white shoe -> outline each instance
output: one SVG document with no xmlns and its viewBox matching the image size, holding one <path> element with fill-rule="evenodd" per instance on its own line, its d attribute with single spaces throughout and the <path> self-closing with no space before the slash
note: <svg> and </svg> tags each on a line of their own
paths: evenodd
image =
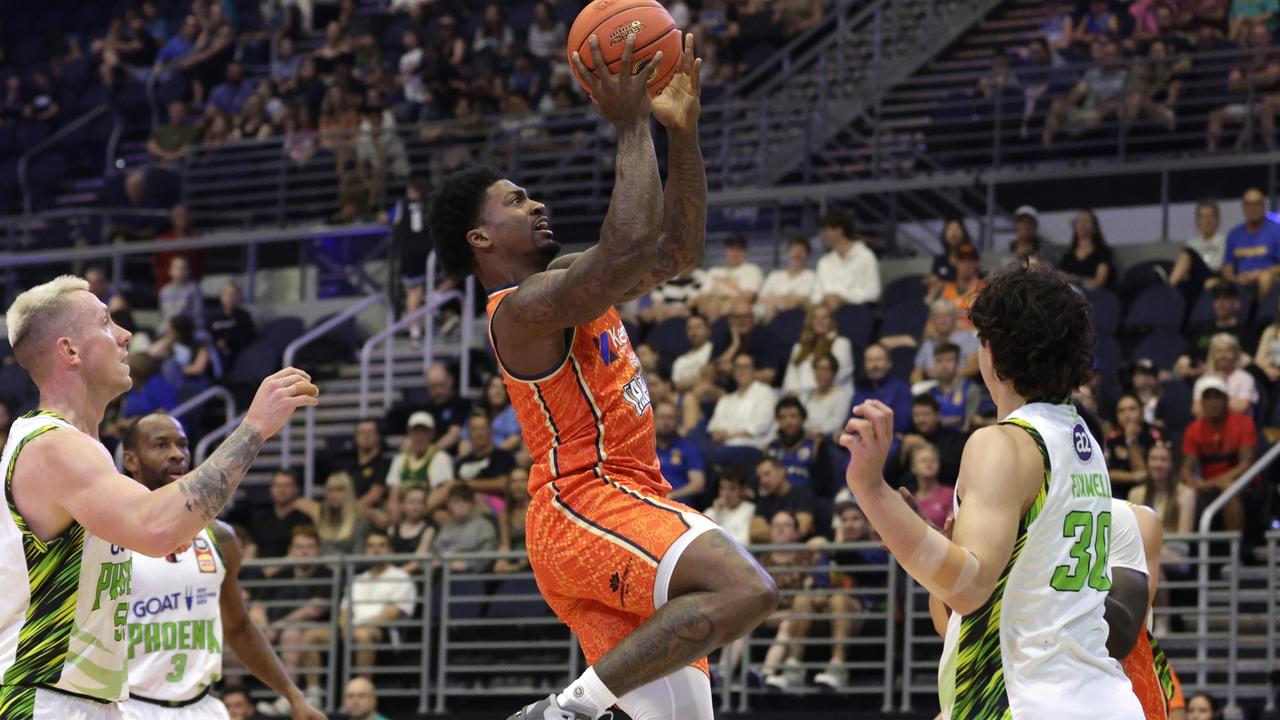
<svg viewBox="0 0 1280 720">
<path fill-rule="evenodd" d="M 282 697 L 278 697 L 273 701 L 261 701 L 257 704 L 256 709 L 260 714 L 270 717 L 289 717 L 292 713 L 292 709 L 286 698 Z"/>
<path fill-rule="evenodd" d="M 835 691 L 840 690 L 847 683 L 847 673 L 842 664 L 833 661 L 828 663 L 827 667 L 822 671 L 816 674 L 814 678 L 814 683 L 819 686 Z"/>
<path fill-rule="evenodd" d="M 785 659 L 783 672 L 787 679 L 789 685 L 798 686 L 804 684 L 806 672 L 799 659 L 793 657 Z"/>
<path fill-rule="evenodd" d="M 787 675 L 779 673 L 780 674 L 771 674 L 766 676 L 764 682 L 765 687 L 769 689 L 781 691 L 787 691 L 790 687 L 790 683 Z"/>
<path fill-rule="evenodd" d="M 324 690 L 317 686 L 309 687 L 304 690 L 304 697 L 313 707 L 320 708 L 324 707 Z M 285 708 L 290 708 L 284 715 L 291 715 L 292 711 L 287 702 L 282 697 L 280 702 L 284 702 Z"/>
</svg>

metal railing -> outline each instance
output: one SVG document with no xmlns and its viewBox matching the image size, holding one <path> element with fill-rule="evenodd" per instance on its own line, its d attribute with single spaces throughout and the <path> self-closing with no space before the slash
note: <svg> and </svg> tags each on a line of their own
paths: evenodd
<svg viewBox="0 0 1280 720">
<path fill-rule="evenodd" d="M 1266 535 L 1267 579 L 1267 618 L 1266 661 L 1267 667 L 1273 669 L 1277 668 L 1277 644 L 1280 628 L 1277 624 L 1277 619 L 1280 615 L 1277 608 L 1280 603 L 1280 530 L 1271 530 Z M 1270 712 L 1276 710 L 1276 672 L 1267 672 L 1267 679 L 1265 711 Z"/>
<path fill-rule="evenodd" d="M 17 174 L 22 193 L 24 213 L 30 214 L 33 210 L 33 198 L 28 176 L 28 169 L 31 159 L 40 153 L 58 144 L 80 130 L 88 126 L 100 117 L 110 114 L 113 119 L 112 130 L 105 148 L 105 157 L 103 167 L 103 174 L 109 173 L 122 128 L 123 122 L 119 113 L 106 102 L 91 109 L 62 127 L 56 132 L 27 150 L 20 156 L 17 166 Z"/>
</svg>

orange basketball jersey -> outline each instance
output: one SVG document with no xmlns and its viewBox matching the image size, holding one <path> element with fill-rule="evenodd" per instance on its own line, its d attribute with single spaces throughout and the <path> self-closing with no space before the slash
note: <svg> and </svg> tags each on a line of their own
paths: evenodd
<svg viewBox="0 0 1280 720">
<path fill-rule="evenodd" d="M 1164 653 L 1155 639 L 1144 626 L 1140 631 L 1132 651 L 1122 660 L 1122 665 L 1131 682 L 1135 694 L 1143 706 L 1146 720 L 1166 720 L 1170 709 L 1185 707 L 1180 686 Z"/>
<path fill-rule="evenodd" d="M 523 377 L 508 370 L 490 332 L 490 337 L 512 404 L 534 461 L 528 480 L 531 496 L 554 480 L 560 493 L 571 494 L 575 482 L 625 479 L 626 484 L 664 496 L 671 490 L 661 473 L 656 451 L 649 392 L 636 355 L 617 311 L 611 308 L 593 321 L 566 331 L 568 351 L 559 365 L 541 377 Z M 488 297 L 487 311 L 490 319 L 515 286 L 492 291 Z"/>
</svg>

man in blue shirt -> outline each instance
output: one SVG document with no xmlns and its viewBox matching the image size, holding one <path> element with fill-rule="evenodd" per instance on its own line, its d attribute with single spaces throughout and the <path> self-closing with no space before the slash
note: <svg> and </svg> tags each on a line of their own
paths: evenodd
<svg viewBox="0 0 1280 720">
<path fill-rule="evenodd" d="M 232 62 L 227 65 L 225 73 L 225 81 L 214 87 L 209 96 L 210 103 L 229 116 L 233 116 L 239 113 L 245 102 L 255 89 L 256 83 L 245 80 L 242 66 L 238 63 Z"/>
<path fill-rule="evenodd" d="M 834 497 L 833 462 L 828 452 L 829 446 L 820 436 L 806 436 L 803 425 L 807 417 L 807 411 L 799 400 L 793 397 L 784 397 L 776 404 L 775 417 L 778 428 L 778 436 L 765 447 L 764 454 L 779 461 L 783 466 L 792 485 L 809 488 L 816 496 Z"/>
<path fill-rule="evenodd" d="M 1258 188 L 1250 188 L 1243 194 L 1242 203 L 1245 222 L 1232 230 L 1228 235 L 1224 253 L 1223 276 L 1227 281 L 1256 288 L 1258 297 L 1265 296 L 1280 273 L 1280 225 L 1267 218 L 1265 196 Z"/>
<path fill-rule="evenodd" d="M 909 427 L 911 419 L 912 395 L 906 382 L 900 378 L 890 374 L 892 364 L 888 351 L 878 343 L 874 343 L 865 350 L 863 368 L 865 375 L 865 381 L 856 383 L 857 387 L 851 408 L 871 399 L 877 399 L 889 406 L 894 411 L 894 432 L 900 434 Z"/>
<path fill-rule="evenodd" d="M 678 432 L 679 413 L 675 404 L 667 400 L 654 404 L 654 424 L 658 458 L 663 475 L 673 489 L 667 498 L 697 505 L 705 486 L 705 470 L 703 460 L 697 447 Z"/>
</svg>

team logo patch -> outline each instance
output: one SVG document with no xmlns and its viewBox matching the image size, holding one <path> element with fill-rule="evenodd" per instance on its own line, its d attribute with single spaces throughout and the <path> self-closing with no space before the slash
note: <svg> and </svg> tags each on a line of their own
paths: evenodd
<svg viewBox="0 0 1280 720">
<path fill-rule="evenodd" d="M 212 547 L 204 538 L 196 538 L 193 542 L 192 547 L 195 552 L 198 568 L 201 573 L 217 573 L 217 567 Z"/>
<path fill-rule="evenodd" d="M 637 375 L 623 387 L 622 392 L 623 399 L 631 405 L 638 415 L 642 415 L 649 407 L 651 402 L 649 389 L 642 375 Z"/>
<path fill-rule="evenodd" d="M 1081 424 L 1077 424 L 1073 430 L 1073 438 L 1074 448 L 1078 458 L 1082 462 L 1088 462 L 1091 458 L 1093 454 L 1093 447 L 1091 439 L 1087 430 Z"/>
</svg>

